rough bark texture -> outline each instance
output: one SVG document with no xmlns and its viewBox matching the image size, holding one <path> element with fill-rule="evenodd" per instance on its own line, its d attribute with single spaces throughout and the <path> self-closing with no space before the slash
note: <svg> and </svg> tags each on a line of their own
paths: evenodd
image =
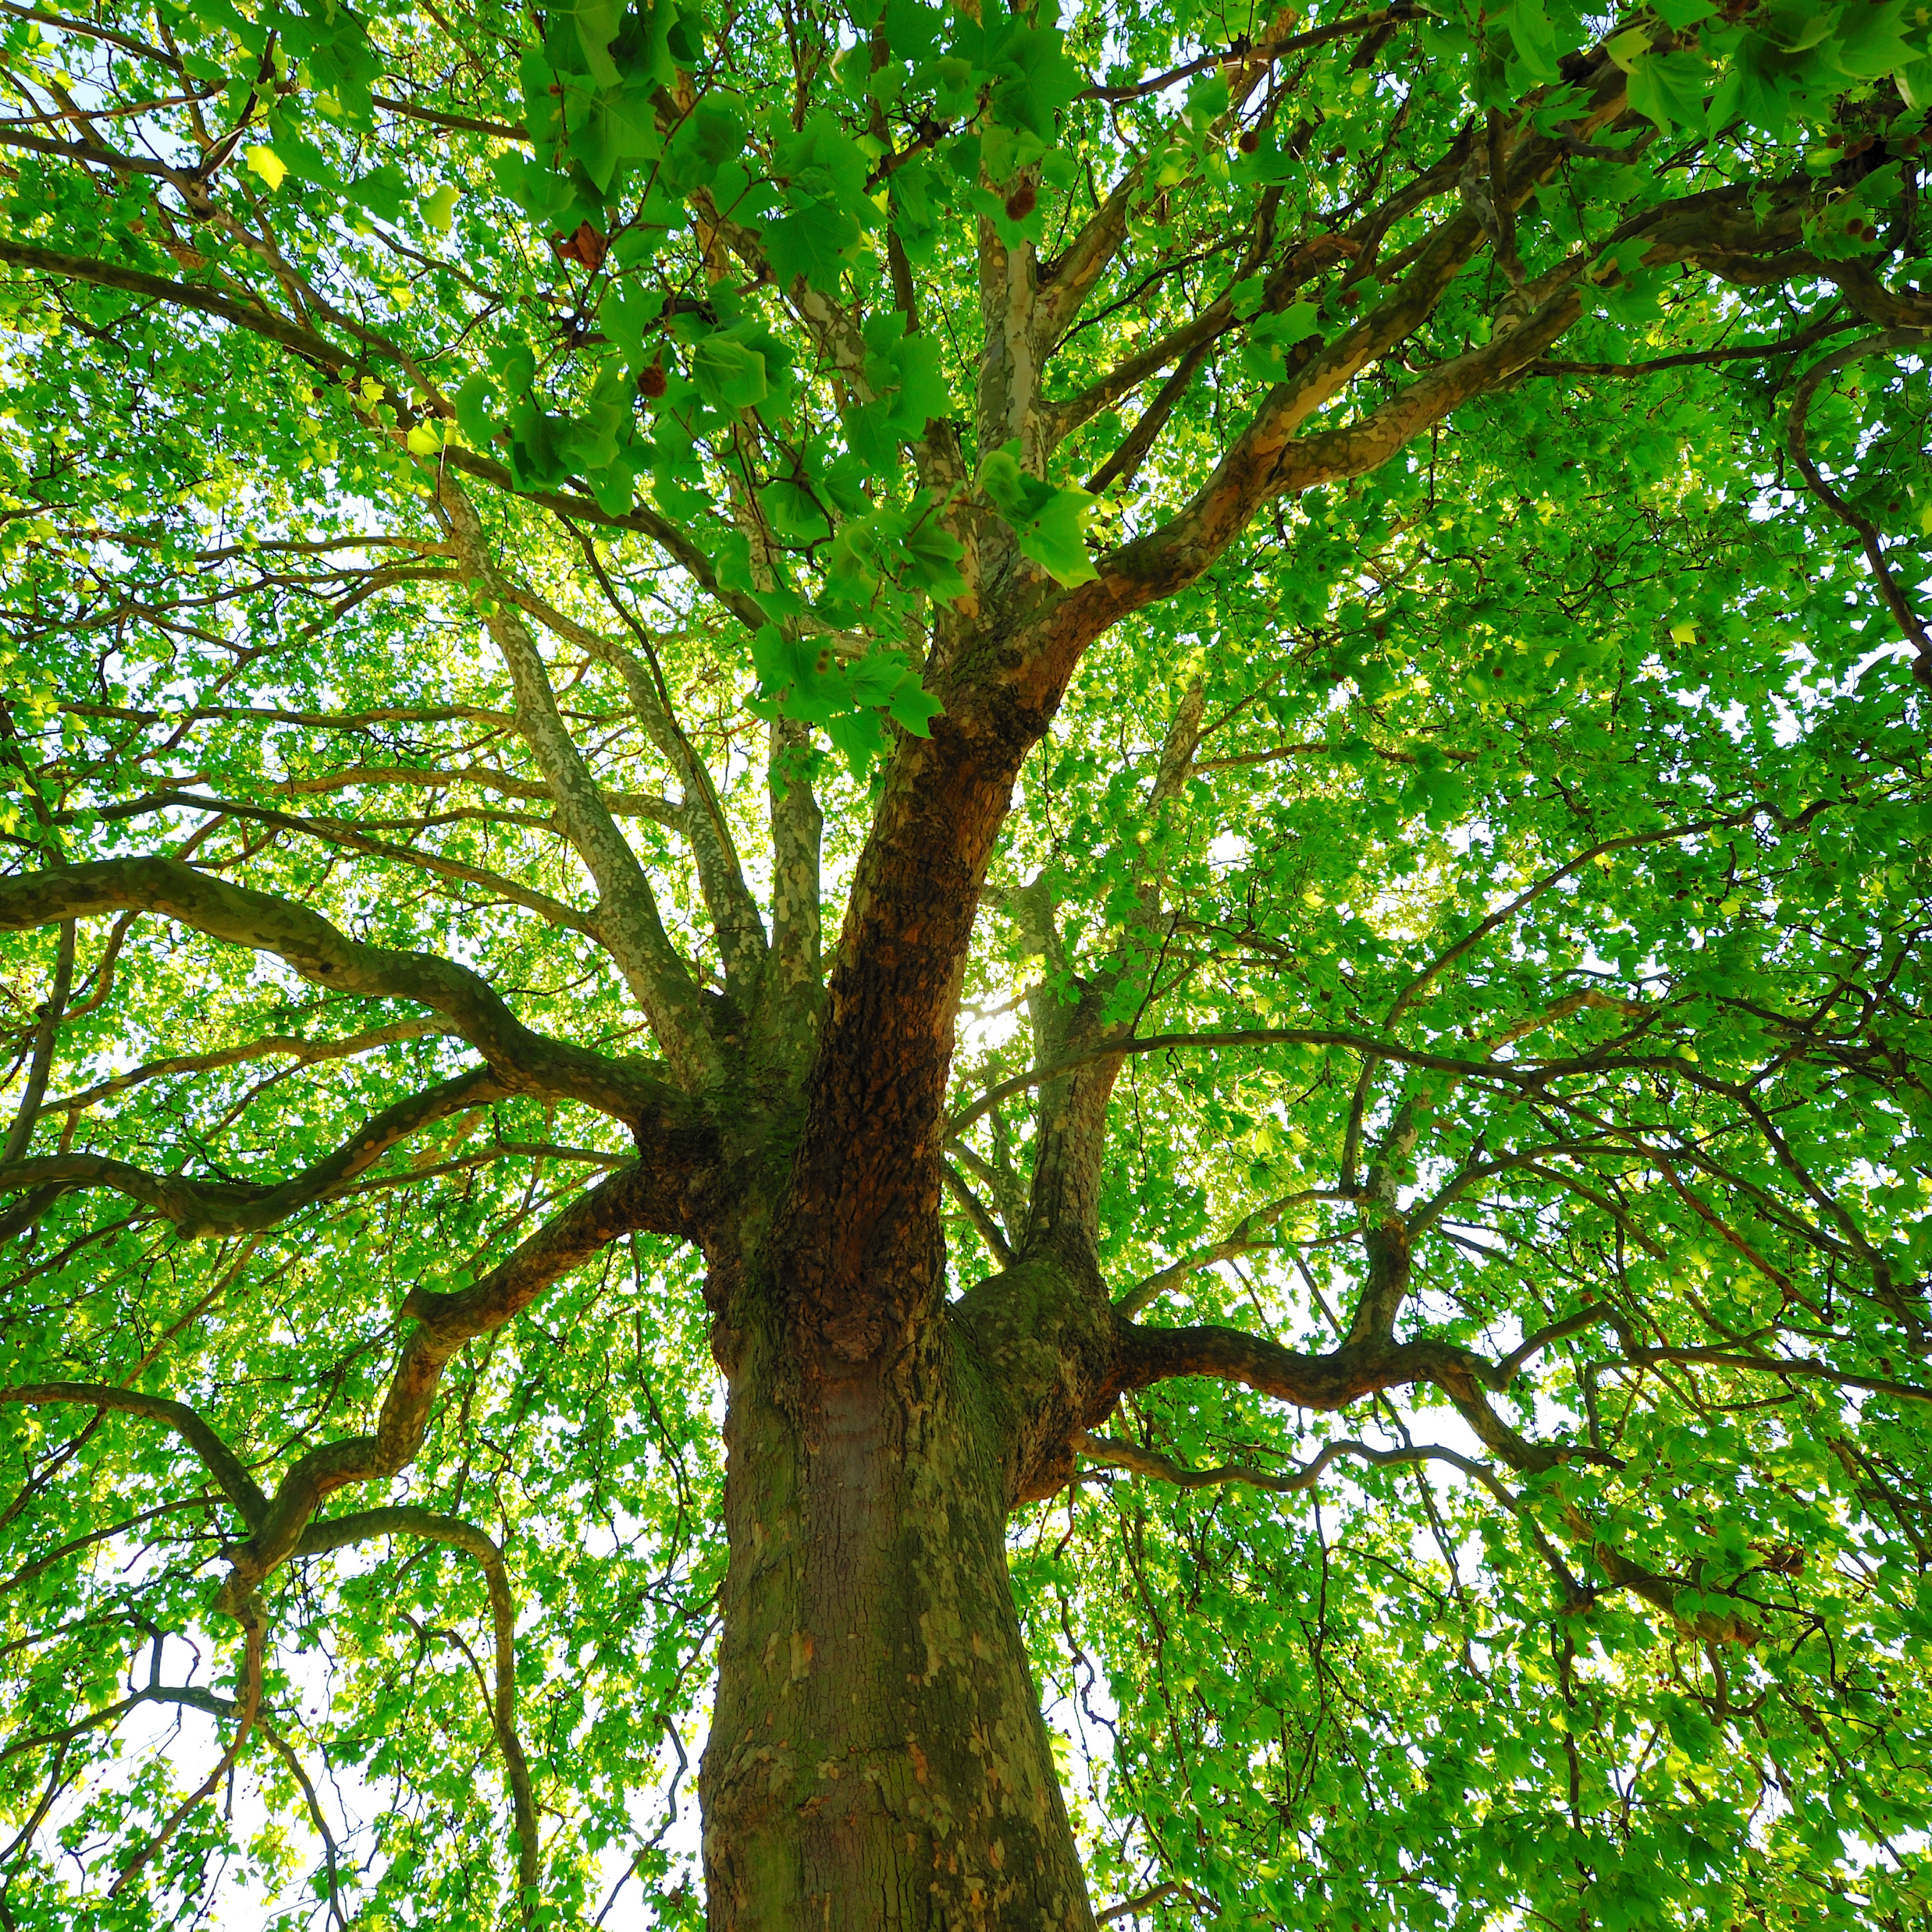
<svg viewBox="0 0 1932 1932">
<path fill-rule="evenodd" d="M 782 1310 L 772 1306 L 770 1323 L 746 1338 L 731 1366 L 727 1505 L 730 1553 L 717 1700 L 701 1779 L 710 1924 L 716 1928 L 1088 1928 L 1094 1923 L 1006 1576 L 1003 1528 L 1007 1510 L 995 1408 L 971 1342 L 948 1320 L 896 1329 L 862 1362 L 824 1361 L 802 1372 L 784 1358 Z"/>
</svg>

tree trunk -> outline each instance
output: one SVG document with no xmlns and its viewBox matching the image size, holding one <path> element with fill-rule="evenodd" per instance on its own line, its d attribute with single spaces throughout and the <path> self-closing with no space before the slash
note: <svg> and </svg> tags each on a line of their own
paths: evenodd
<svg viewBox="0 0 1932 1932">
<path fill-rule="evenodd" d="M 941 1307 L 924 1320 L 900 1322 L 859 1361 L 800 1347 L 774 1295 L 763 1316 L 720 1324 L 730 1392 L 727 1420 L 728 1568 L 716 1705 L 700 1779 L 711 1932 L 884 1931 L 884 1928 L 1092 1928 L 1094 1920 L 1012 1598 L 1004 1556 L 1007 1482 L 998 1443 L 1002 1409 L 964 1326 Z"/>
<path fill-rule="evenodd" d="M 1072 661 L 1009 688 L 1021 630 L 982 625 L 948 646 L 980 679 L 951 684 L 930 738 L 901 737 L 854 879 L 835 963 L 814 1022 L 772 1043 L 770 1061 L 718 1122 L 725 1152 L 705 1243 L 715 1354 L 728 1381 L 725 1624 L 712 1728 L 700 1778 L 711 1932 L 1091 1932 L 1094 1923 L 1006 1571 L 1005 1522 L 1016 1502 L 1058 1488 L 1072 1468 L 1071 1436 L 1113 1406 L 1115 1319 L 1079 1222 L 950 1303 L 940 1196 L 945 1099 L 961 982 L 985 871 L 1021 760 L 1046 727 Z"/>
</svg>

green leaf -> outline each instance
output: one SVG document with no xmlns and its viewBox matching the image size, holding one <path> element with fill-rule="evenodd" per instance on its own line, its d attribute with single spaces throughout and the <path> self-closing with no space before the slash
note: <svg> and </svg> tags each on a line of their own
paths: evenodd
<svg viewBox="0 0 1932 1932">
<path fill-rule="evenodd" d="M 855 705 L 876 706 L 886 701 L 904 678 L 907 662 L 902 651 L 874 651 L 846 665 L 844 674 L 850 699 Z"/>
<path fill-rule="evenodd" d="M 732 335 L 721 332 L 709 335 L 698 344 L 692 356 L 692 378 L 706 400 L 730 409 L 753 406 L 764 400 L 770 392 L 764 356 Z"/>
<path fill-rule="evenodd" d="M 1038 563 L 1064 588 L 1096 580 L 1099 574 L 1083 543 L 1084 529 L 1097 499 L 1078 488 L 1057 489 L 1023 471 L 1010 449 L 992 451 L 982 460 L 976 481 L 988 499 L 1015 530 L 1022 553 Z"/>
<path fill-rule="evenodd" d="M 287 172 L 298 178 L 339 194 L 342 190 L 340 177 L 328 159 L 314 143 L 278 118 L 272 118 L 272 147 L 278 158 L 285 164 Z"/>
<path fill-rule="evenodd" d="M 1262 314 L 1250 326 L 1248 340 L 1242 346 L 1239 363 L 1244 373 L 1260 381 L 1272 383 L 1280 380 L 1286 374 L 1286 351 L 1321 334 L 1321 317 L 1316 304 L 1303 299 L 1281 310 Z"/>
<path fill-rule="evenodd" d="M 692 32 L 675 0 L 657 0 L 654 5 L 632 5 L 610 48 L 612 60 L 627 82 L 643 94 L 669 83 L 674 75 L 673 42 L 690 47 Z"/>
<path fill-rule="evenodd" d="M 1922 42 L 1925 20 L 1906 5 L 1906 0 L 1881 0 L 1881 3 L 1846 6 L 1839 16 L 1839 32 L 1828 52 L 1840 70 L 1858 80 L 1881 80 L 1924 56 L 1924 46 L 1913 47 L 1905 38 L 1904 30 L 1909 22 L 1920 28 Z"/>
<path fill-rule="evenodd" d="M 948 603 L 963 595 L 968 586 L 958 567 L 964 556 L 964 547 L 940 525 L 930 513 L 911 525 L 902 538 L 900 576 L 902 581 L 926 592 L 936 604 Z"/>
<path fill-rule="evenodd" d="M 931 736 L 931 720 L 944 713 L 944 706 L 924 689 L 916 671 L 908 670 L 887 700 L 887 707 L 894 720 L 913 735 L 923 738 Z"/>
<path fill-rule="evenodd" d="M 598 325 L 604 334 L 619 346 L 634 375 L 656 358 L 661 339 L 658 328 L 665 299 L 662 292 L 632 281 L 607 290 L 598 313 Z"/>
<path fill-rule="evenodd" d="M 1558 46 L 1556 28 L 1544 0 L 1513 0 L 1502 19 L 1526 70 L 1537 82 L 1548 84 L 1559 79 L 1558 64 Z"/>
<path fill-rule="evenodd" d="M 1842 6 L 1823 7 L 1814 4 L 1814 0 L 1775 0 L 1766 10 L 1770 38 L 1783 50 L 1792 53 L 1805 52 L 1826 40 L 1838 27 L 1846 10 Z"/>
<path fill-rule="evenodd" d="M 1262 319 L 1250 332 L 1254 337 L 1286 350 L 1318 335 L 1321 332 L 1320 312 L 1315 303 L 1303 299 Z"/>
<path fill-rule="evenodd" d="M 923 0 L 887 0 L 882 17 L 890 50 L 895 58 L 916 64 L 931 57 L 938 49 L 951 17 L 946 8 L 926 4 Z"/>
<path fill-rule="evenodd" d="M 837 293 L 844 266 L 855 256 L 862 232 L 856 222 L 841 210 L 800 197 L 791 204 L 801 211 L 766 225 L 764 232 L 764 246 L 775 273 L 783 286 L 802 278 L 808 287 L 825 294 Z"/>
<path fill-rule="evenodd" d="M 807 205 L 827 204 L 858 216 L 872 207 L 865 188 L 870 164 L 858 142 L 832 113 L 820 111 L 808 115 L 802 129 L 794 132 L 782 116 L 768 116 L 772 170 L 785 187 L 788 200 L 796 204 L 798 196 Z"/>
<path fill-rule="evenodd" d="M 1226 76 L 1216 70 L 1197 76 L 1189 86 L 1185 112 L 1187 121 L 1197 134 L 1204 134 L 1211 125 L 1228 112 L 1232 97 Z"/>
<path fill-rule="evenodd" d="M 986 72 L 997 77 L 991 98 L 995 122 L 1034 137 L 1036 152 L 1052 144 L 1058 115 L 1070 105 L 1086 81 L 1081 68 L 1065 53 L 1064 38 L 1056 28 L 1032 26 L 1019 20 L 1006 17 L 997 9 L 989 9 L 977 59 Z M 963 31 L 960 46 L 964 52 L 970 39 Z"/>
<path fill-rule="evenodd" d="M 865 371 L 867 380 L 886 406 L 879 420 L 881 429 L 909 440 L 922 436 L 928 419 L 948 416 L 953 404 L 936 340 L 928 334 L 904 335 L 904 318 L 896 312 L 890 312 L 869 322 L 863 333 L 868 350 Z"/>
<path fill-rule="evenodd" d="M 809 490 L 797 482 L 782 479 L 772 482 L 758 493 L 758 498 L 774 530 L 784 542 L 808 544 L 831 536 L 831 529 L 824 512 Z"/>
<path fill-rule="evenodd" d="M 1674 124 L 1701 128 L 1705 118 L 1705 97 L 1712 82 L 1708 64 L 1694 53 L 1681 50 L 1665 53 L 1646 52 L 1629 64 L 1628 97 L 1632 110 L 1645 115 L 1666 131 Z"/>
<path fill-rule="evenodd" d="M 486 449 L 494 439 L 496 425 L 490 410 L 494 398 L 494 388 L 488 374 L 478 371 L 468 377 L 457 391 L 454 398 L 458 425 L 466 442 L 474 448 Z"/>
<path fill-rule="evenodd" d="M 575 466 L 578 442 L 570 419 L 545 411 L 535 398 L 526 398 L 512 406 L 506 416 L 512 439 L 508 446 L 511 469 L 522 487 L 550 488 L 567 479 Z"/>
<path fill-rule="evenodd" d="M 699 189 L 712 188 L 725 164 L 734 162 L 743 148 L 749 125 L 734 98 L 712 94 L 699 100 L 673 137 L 660 175 L 668 190 L 684 196 Z"/>
<path fill-rule="evenodd" d="M 586 70 L 600 88 L 616 88 L 624 77 L 611 55 L 610 44 L 616 39 L 622 16 L 622 0 L 567 0 L 556 11 L 572 22 Z"/>
<path fill-rule="evenodd" d="M 704 58 L 704 46 L 700 18 L 698 13 L 679 10 L 670 25 L 666 34 L 666 50 L 678 62 L 692 67 Z"/>
<path fill-rule="evenodd" d="M 1612 61 L 1628 74 L 1636 62 L 1644 56 L 1651 46 L 1653 37 L 1647 29 L 1634 26 L 1614 35 L 1605 43 L 1605 50 Z"/>
<path fill-rule="evenodd" d="M 618 170 L 625 165 L 654 160 L 661 151 L 654 106 L 649 90 L 632 82 L 591 96 L 569 95 L 566 107 L 568 152 L 584 167 L 600 195 L 608 194 Z"/>
<path fill-rule="evenodd" d="M 490 170 L 499 190 L 517 203 L 532 220 L 548 230 L 556 230 L 564 210 L 575 200 L 575 193 L 568 178 L 521 155 L 512 154 L 495 157 Z"/>
<path fill-rule="evenodd" d="M 562 108 L 558 70 L 538 46 L 526 47 L 519 60 L 519 76 L 524 98 L 525 124 L 534 146 L 541 154 L 556 139 L 562 127 Z"/>
<path fill-rule="evenodd" d="M 930 154 L 921 154 L 894 171 L 889 181 L 888 191 L 892 226 L 911 262 L 922 265 L 929 259 L 940 235 L 943 212 L 940 199 L 940 179 Z"/>
<path fill-rule="evenodd" d="M 864 709 L 832 715 L 824 721 L 824 727 L 834 746 L 846 759 L 855 777 L 862 778 L 874 760 L 884 752 L 885 741 L 882 722 L 876 710 Z"/>
<path fill-rule="evenodd" d="M 250 170 L 261 178 L 272 192 L 278 189 L 290 170 L 284 162 L 268 146 L 258 144 L 246 148 L 244 156 Z"/>
<path fill-rule="evenodd" d="M 393 224 L 400 220 L 404 208 L 410 197 L 410 183 L 400 166 L 393 163 L 384 163 L 352 183 L 350 194 L 355 201 L 382 220 Z"/>
</svg>

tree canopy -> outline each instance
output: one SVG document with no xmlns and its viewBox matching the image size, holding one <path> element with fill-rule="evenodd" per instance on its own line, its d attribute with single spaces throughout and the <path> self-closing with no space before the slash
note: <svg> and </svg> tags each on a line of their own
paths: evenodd
<svg viewBox="0 0 1932 1932">
<path fill-rule="evenodd" d="M 0 1179 L 1 1926 L 677 1927 L 830 1924 L 1428 1928 L 1900 1928 L 1932 1914 L 1932 1114 L 1927 939 L 1930 274 L 1920 197 L 1932 15 L 1901 0 L 1659 0 L 1608 17 L 1556 4 L 1036 6 L 586 1 L 544 11 L 313 0 L 0 4 L 0 1028 L 10 1070 Z M 766 1571 L 846 1563 L 812 1501 L 847 1388 L 940 1336 L 946 1376 L 892 1384 L 902 1568 L 934 1605 L 933 1511 L 968 1522 L 981 1464 L 1064 1796 L 1018 1798 L 1022 1747 L 964 1722 L 851 1774 L 736 1719 L 836 1672 L 829 1629 L 768 1609 Z M 864 1783 L 919 1849 L 920 1918 L 820 1892 L 808 1815 Z M 932 1607 L 906 1612 L 930 1684 L 992 1653 Z M 1028 1904 L 1031 1846 L 1066 1830 L 1091 1898 Z M 780 1877 L 744 1847 L 803 1832 Z M 704 1747 L 705 1870 L 688 1831 Z"/>
</svg>

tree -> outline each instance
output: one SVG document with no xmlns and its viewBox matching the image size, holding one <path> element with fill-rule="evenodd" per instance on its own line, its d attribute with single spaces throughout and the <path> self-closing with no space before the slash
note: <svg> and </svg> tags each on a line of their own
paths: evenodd
<svg viewBox="0 0 1932 1932">
<path fill-rule="evenodd" d="M 4 1155 L 8 1704 L 0 1923 L 175 1924 L 250 1874 L 274 1924 L 889 1926 L 1887 1926 L 1924 1920 L 1932 1544 L 1926 980 L 1925 296 L 1917 158 L 1932 66 L 1922 9 L 1666 0 L 1607 22 L 1556 8 L 1202 10 L 650 6 L 536 12 L 160 0 L 150 8 L 6 8 L 6 982 L 16 1108 Z M 703 1907 L 667 1839 L 702 1724 Z M 1039 1687 L 1090 1747 L 1072 1810 Z"/>
</svg>

